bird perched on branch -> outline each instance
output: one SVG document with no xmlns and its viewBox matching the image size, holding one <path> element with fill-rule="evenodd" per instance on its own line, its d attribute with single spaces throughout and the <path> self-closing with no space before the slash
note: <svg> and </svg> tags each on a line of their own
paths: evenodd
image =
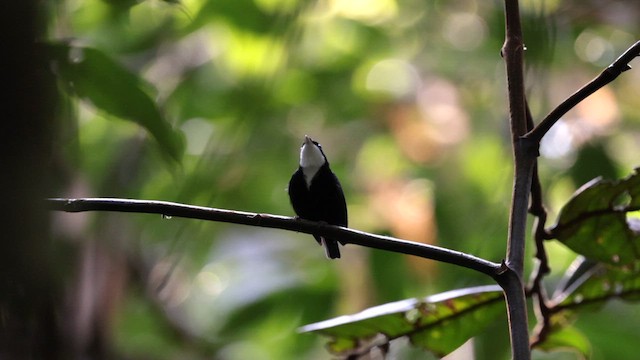
<svg viewBox="0 0 640 360">
<path fill-rule="evenodd" d="M 302 219 L 325 222 L 329 224 L 347 227 L 347 209 L 344 194 L 338 178 L 331 170 L 327 159 L 320 144 L 309 137 L 305 135 L 305 139 L 301 146 L 299 168 L 292 176 L 289 184 L 288 191 L 291 203 L 297 215 Z M 336 240 L 314 235 L 316 241 L 324 247 L 327 257 L 331 259 L 340 258 L 340 250 Z"/>
</svg>

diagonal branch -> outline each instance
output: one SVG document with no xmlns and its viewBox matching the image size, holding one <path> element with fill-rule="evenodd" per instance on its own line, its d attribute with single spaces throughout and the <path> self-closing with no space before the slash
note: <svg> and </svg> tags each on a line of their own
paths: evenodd
<svg viewBox="0 0 640 360">
<path fill-rule="evenodd" d="M 493 277 L 497 277 L 500 270 L 500 264 L 496 263 L 462 252 L 436 246 L 403 240 L 391 237 L 372 234 L 360 231 L 297 218 L 267 214 L 228 210 L 189 205 L 163 201 L 155 201 L 109 198 L 96 198 L 64 199 L 56 198 L 46 200 L 47 205 L 50 210 L 70 212 L 99 211 L 107 211 L 141 213 L 160 214 L 166 217 L 178 217 L 231 223 L 270 228 L 275 228 L 338 238 L 344 243 L 348 243 L 435 260 L 456 265 L 477 271 Z"/>
<path fill-rule="evenodd" d="M 614 80 L 623 72 L 631 69 L 630 63 L 635 57 L 640 56 L 640 40 L 628 49 L 610 65 L 599 75 L 573 94 L 559 105 L 542 120 L 539 125 L 525 135 L 524 137 L 539 143 L 543 137 L 559 119 L 574 107 L 589 96 Z"/>
</svg>

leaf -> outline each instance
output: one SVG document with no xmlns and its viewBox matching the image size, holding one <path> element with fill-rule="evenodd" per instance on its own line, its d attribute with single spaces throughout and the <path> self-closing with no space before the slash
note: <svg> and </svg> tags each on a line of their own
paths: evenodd
<svg viewBox="0 0 640 360">
<path fill-rule="evenodd" d="M 548 351 L 571 350 L 579 353 L 583 359 L 585 358 L 589 358 L 591 353 L 591 344 L 586 336 L 576 328 L 571 326 L 564 326 L 560 327 L 555 327 L 547 336 L 544 342 L 536 345 L 536 348 L 541 350 Z"/>
<path fill-rule="evenodd" d="M 557 298 L 568 295 L 585 282 L 604 265 L 593 260 L 588 259 L 583 256 L 578 256 L 570 265 L 557 285 L 552 298 Z"/>
<path fill-rule="evenodd" d="M 430 351 L 439 356 L 444 356 L 457 348 L 470 338 L 480 332 L 504 311 L 502 291 L 500 287 L 492 285 L 455 290 L 431 296 L 424 299 L 409 299 L 369 308 L 357 314 L 344 316 L 305 326 L 300 330 L 304 332 L 317 332 L 332 338 L 328 346 L 331 351 L 338 354 L 364 354 L 373 348 L 386 345 L 390 341 L 407 335 L 414 345 Z"/>
<path fill-rule="evenodd" d="M 104 53 L 94 48 L 72 46 L 64 43 L 55 43 L 49 47 L 51 52 L 52 60 L 52 67 L 68 90 L 81 98 L 90 100 L 96 107 L 119 118 L 135 122 L 145 128 L 155 139 L 163 152 L 176 162 L 180 160 L 184 146 L 182 135 L 173 129 L 162 115 L 155 103 L 142 88 L 143 81 L 110 58 Z"/>
<path fill-rule="evenodd" d="M 576 329 L 566 324 L 568 319 L 576 311 L 591 311 L 602 306 L 608 301 L 615 298 L 620 298 L 626 300 L 640 300 L 640 266 L 636 262 L 634 266 L 616 267 L 594 261 L 580 256 L 571 265 L 557 286 L 553 296 L 548 305 L 553 314 L 551 320 L 553 326 L 542 342 L 535 346 L 541 350 L 552 351 L 570 348 L 580 353 L 583 358 L 588 358 L 591 351 L 591 346 L 585 336 Z"/>
<path fill-rule="evenodd" d="M 627 219 L 629 213 L 640 209 L 640 169 L 636 169 L 634 173 L 626 179 L 615 181 L 595 179 L 581 187 L 561 210 L 558 219 L 558 223 L 550 230 L 553 236 L 574 251 L 591 259 L 614 265 L 624 265 L 640 259 L 640 232 L 635 225 L 633 218 Z"/>
<path fill-rule="evenodd" d="M 615 298 L 621 298 L 627 300 L 636 300 L 640 299 L 640 267 L 637 262 L 634 267 L 618 268 L 599 263 L 594 265 L 582 276 L 580 281 L 573 282 L 573 285 L 555 293 L 551 303 L 552 307 L 564 309 L 573 309 L 580 310 L 590 305 L 600 305 L 609 300 Z"/>
</svg>

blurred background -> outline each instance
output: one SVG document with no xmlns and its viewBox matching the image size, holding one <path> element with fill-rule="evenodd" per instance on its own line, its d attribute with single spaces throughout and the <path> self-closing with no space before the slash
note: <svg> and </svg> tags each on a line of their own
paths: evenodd
<svg viewBox="0 0 640 360">
<path fill-rule="evenodd" d="M 60 0 L 43 3 L 46 15 L 45 39 L 97 49 L 136 76 L 184 145 L 184 152 L 176 158 L 142 126 L 86 99 L 79 99 L 59 85 L 52 150 L 47 154 L 54 184 L 49 197 L 112 197 L 162 200 L 244 211 L 294 215 L 285 191 L 291 174 L 296 171 L 300 145 L 305 134 L 319 141 L 345 189 L 351 228 L 462 250 L 497 262 L 504 258 L 512 168 L 507 117 L 504 66 L 499 54 L 504 37 L 503 8 L 500 1 L 336 0 L 305 1 L 301 0 Z M 323 346 L 327 339 L 297 332 L 299 326 L 396 300 L 491 283 L 490 278 L 452 266 L 354 246 L 344 246 L 342 260 L 329 262 L 310 235 L 276 230 L 150 215 L 104 213 L 50 214 L 56 256 L 50 268 L 58 278 L 66 334 L 79 358 L 167 359 L 330 359 Z M 640 4 L 636 1 L 522 0 L 521 5 L 525 33 L 527 92 L 535 121 L 596 75 L 640 37 Z M 619 179 L 640 165 L 640 69 L 632 69 L 568 113 L 545 138 L 541 148 L 540 171 L 551 226 L 560 207 L 581 184 L 597 176 Z M 579 314 L 576 326 L 592 341 L 594 359 L 631 359 L 640 323 L 638 308 L 615 300 L 601 309 Z M 460 359 L 509 359 L 506 318 L 472 341 Z M 549 242 L 552 271 L 548 283 L 556 281 L 575 256 L 563 246 Z M 110 86 L 108 68 L 87 75 L 96 87 Z M 397 359 L 424 358 L 424 353 L 399 346 Z M 536 359 L 575 359 L 573 353 L 536 353 Z"/>
</svg>

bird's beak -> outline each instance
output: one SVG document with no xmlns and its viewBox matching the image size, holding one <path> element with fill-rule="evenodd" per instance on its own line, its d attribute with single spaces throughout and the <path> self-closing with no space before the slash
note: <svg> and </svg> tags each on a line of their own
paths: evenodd
<svg viewBox="0 0 640 360">
<path fill-rule="evenodd" d="M 313 145 L 313 139 L 306 135 L 305 136 L 304 144 L 307 145 Z"/>
</svg>

